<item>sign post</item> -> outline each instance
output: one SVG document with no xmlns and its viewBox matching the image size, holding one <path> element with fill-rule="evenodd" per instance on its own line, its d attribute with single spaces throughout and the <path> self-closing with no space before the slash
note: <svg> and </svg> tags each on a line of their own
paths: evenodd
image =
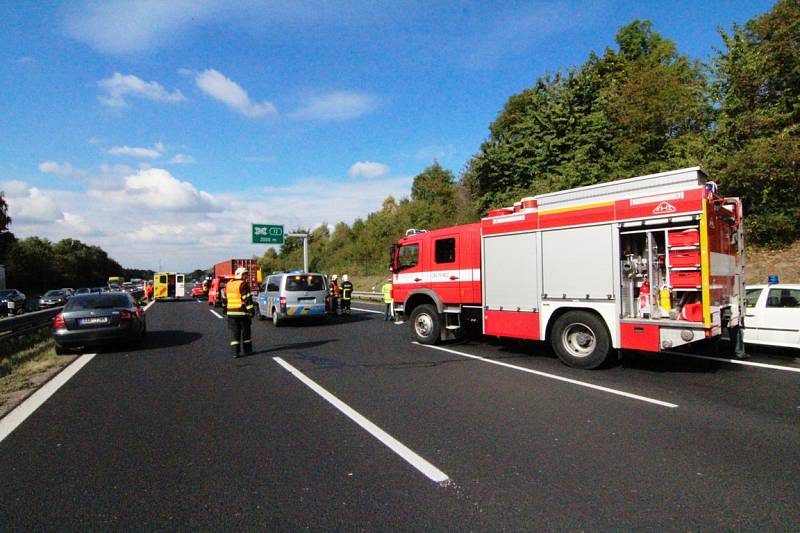
<svg viewBox="0 0 800 533">
<path fill-rule="evenodd" d="M 252 244 L 284 244 L 284 225 L 258 224 L 254 223 L 252 226 Z"/>
<path fill-rule="evenodd" d="M 303 238 L 303 262 L 304 260 L 303 269 L 304 272 L 308 272 L 308 239 L 309 235 L 306 233 L 291 233 L 286 236 L 293 237 L 298 237 Z"/>
</svg>

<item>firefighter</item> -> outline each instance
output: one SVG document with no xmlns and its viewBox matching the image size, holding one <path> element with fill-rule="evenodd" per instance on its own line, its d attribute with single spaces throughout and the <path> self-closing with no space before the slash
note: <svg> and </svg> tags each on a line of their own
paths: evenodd
<svg viewBox="0 0 800 533">
<path fill-rule="evenodd" d="M 340 294 L 340 290 L 337 282 L 338 278 L 337 274 L 332 274 L 329 288 L 329 292 L 331 299 L 331 314 L 334 316 L 338 315 L 338 301 Z"/>
<path fill-rule="evenodd" d="M 393 319 L 393 300 L 391 292 L 392 288 L 391 278 L 386 281 L 382 287 L 382 292 L 385 305 L 385 314 L 384 321 L 388 321 Z"/>
<path fill-rule="evenodd" d="M 349 279 L 348 275 L 345 273 L 342 277 L 341 296 L 342 314 L 350 316 L 351 312 L 351 301 L 353 286 Z"/>
<path fill-rule="evenodd" d="M 255 315 L 255 310 L 249 285 L 244 278 L 248 271 L 244 266 L 236 269 L 233 280 L 227 282 L 225 294 L 225 307 L 232 336 L 230 343 L 232 354 L 236 359 L 242 350 L 246 356 L 252 353 L 251 325 L 251 317 Z"/>
</svg>

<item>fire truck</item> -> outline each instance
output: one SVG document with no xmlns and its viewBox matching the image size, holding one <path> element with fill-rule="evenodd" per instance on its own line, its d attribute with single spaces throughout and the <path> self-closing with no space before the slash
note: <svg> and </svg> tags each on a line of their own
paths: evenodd
<svg viewBox="0 0 800 533">
<path fill-rule="evenodd" d="M 723 327 L 742 328 L 744 317 L 744 246 L 741 200 L 719 196 L 717 187 L 699 167 L 695 167 L 587 186 L 525 198 L 512 207 L 491 210 L 480 222 L 429 231 L 411 229 L 389 252 L 396 314 L 410 322 L 414 338 L 424 345 L 456 338 L 471 326 L 488 336 L 549 341 L 558 357 L 569 366 L 589 369 L 599 367 L 620 349 L 658 352 L 706 339 L 719 339 Z"/>
</svg>

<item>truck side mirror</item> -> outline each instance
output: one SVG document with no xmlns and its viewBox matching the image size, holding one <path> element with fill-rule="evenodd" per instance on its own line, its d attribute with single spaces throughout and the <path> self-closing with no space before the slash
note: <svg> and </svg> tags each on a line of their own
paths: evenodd
<svg viewBox="0 0 800 533">
<path fill-rule="evenodd" d="M 390 248 L 389 252 L 389 271 L 393 273 L 398 272 L 397 257 L 399 248 L 396 244 L 392 244 Z"/>
</svg>

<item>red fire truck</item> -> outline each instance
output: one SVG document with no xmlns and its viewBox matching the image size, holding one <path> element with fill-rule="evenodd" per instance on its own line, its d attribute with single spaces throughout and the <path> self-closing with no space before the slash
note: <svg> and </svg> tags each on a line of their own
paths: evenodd
<svg viewBox="0 0 800 533">
<path fill-rule="evenodd" d="M 720 335 L 723 327 L 741 328 L 744 315 L 744 248 L 741 201 L 717 195 L 717 187 L 700 168 L 695 167 L 555 192 L 522 199 L 511 208 L 491 210 L 481 222 L 431 231 L 411 230 L 390 251 L 395 311 L 409 321 L 417 341 L 428 344 L 457 337 L 468 325 L 478 326 L 483 335 L 549 341 L 560 359 L 570 367 L 595 368 L 605 363 L 615 348 L 656 352 Z"/>
</svg>

